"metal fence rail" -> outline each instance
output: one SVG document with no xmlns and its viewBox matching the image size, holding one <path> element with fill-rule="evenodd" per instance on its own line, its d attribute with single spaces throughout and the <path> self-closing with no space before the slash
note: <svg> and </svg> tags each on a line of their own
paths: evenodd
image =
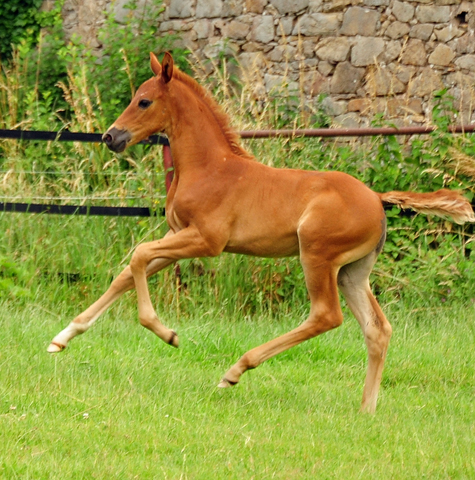
<svg viewBox="0 0 475 480">
<path fill-rule="evenodd" d="M 33 140 L 44 141 L 80 142 L 93 143 L 102 143 L 102 134 L 76 132 L 72 132 L 65 130 L 57 132 L 49 131 L 37 131 L 15 130 L 6 130 L 0 129 L 0 138 L 9 139 L 33 141 Z M 169 145 L 168 139 L 166 137 L 159 135 L 152 135 L 149 139 L 139 142 L 143 144 L 160 145 Z"/>
<path fill-rule="evenodd" d="M 161 215 L 165 214 L 163 207 L 157 211 L 144 207 L 115 207 L 93 206 L 56 205 L 29 203 L 16 203 L 6 202 L 0 204 L 0 211 L 18 213 L 39 213 L 69 215 L 89 215 L 104 216 L 127 217 L 147 217 Z"/>
</svg>

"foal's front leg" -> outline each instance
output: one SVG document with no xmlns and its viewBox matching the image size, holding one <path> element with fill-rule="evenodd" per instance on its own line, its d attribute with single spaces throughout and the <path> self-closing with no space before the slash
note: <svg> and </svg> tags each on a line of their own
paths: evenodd
<svg viewBox="0 0 475 480">
<path fill-rule="evenodd" d="M 63 330 L 53 338 L 47 350 L 50 353 L 56 353 L 65 349 L 69 341 L 76 336 L 83 333 L 88 330 L 104 311 L 126 292 L 134 288 L 134 282 L 130 267 L 128 265 L 114 280 L 104 294 L 95 302 L 83 312 L 79 315 Z M 147 272 L 147 276 L 150 276 L 174 262 L 167 259 L 157 259 L 148 265 Z"/>
<path fill-rule="evenodd" d="M 171 262 L 179 259 L 212 256 L 219 254 L 222 249 L 211 248 L 209 243 L 205 241 L 196 228 L 188 227 L 172 236 L 166 237 L 160 240 L 142 244 L 138 246 L 133 255 L 130 264 L 137 294 L 139 317 L 140 323 L 158 336 L 167 343 L 176 347 L 178 346 L 178 335 L 161 324 L 156 314 L 150 298 L 147 280 L 147 266 L 158 259 L 163 260 L 167 259 Z"/>
</svg>

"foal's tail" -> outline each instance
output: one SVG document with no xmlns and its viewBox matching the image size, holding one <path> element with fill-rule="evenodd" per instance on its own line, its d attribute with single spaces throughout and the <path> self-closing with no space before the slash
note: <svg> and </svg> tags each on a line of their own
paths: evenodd
<svg viewBox="0 0 475 480">
<path fill-rule="evenodd" d="M 383 204 L 396 205 L 401 208 L 409 208 L 421 213 L 435 215 L 440 217 L 452 219 L 456 223 L 461 224 L 468 222 L 475 222 L 475 215 L 470 203 L 457 191 L 442 189 L 437 191 L 429 193 L 422 193 L 393 191 L 385 193 L 378 193 Z"/>
</svg>

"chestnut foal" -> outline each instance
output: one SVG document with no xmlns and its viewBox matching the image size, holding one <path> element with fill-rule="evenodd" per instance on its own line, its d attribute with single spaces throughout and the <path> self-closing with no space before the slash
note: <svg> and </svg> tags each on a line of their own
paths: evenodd
<svg viewBox="0 0 475 480">
<path fill-rule="evenodd" d="M 165 54 L 162 64 L 151 53 L 151 68 L 155 75 L 141 86 L 129 106 L 102 137 L 111 150 L 119 152 L 157 132 L 164 132 L 169 138 L 175 166 L 175 175 L 166 200 L 166 216 L 170 231 L 162 239 L 138 245 L 128 266 L 120 273 L 103 296 L 76 318 L 54 338 L 47 350 L 52 353 L 62 351 L 73 337 L 86 331 L 105 310 L 126 291 L 136 288 L 140 323 L 171 345 L 178 347 L 178 335 L 159 321 L 151 302 L 146 278 L 182 258 L 211 257 L 227 252 L 269 257 L 300 255 L 311 303 L 309 316 L 299 327 L 246 353 L 224 375 L 219 387 L 235 385 L 246 370 L 256 367 L 266 360 L 302 342 L 339 326 L 343 320 L 338 293 L 339 287 L 362 329 L 368 351 L 368 366 L 361 408 L 374 413 L 384 364 L 392 329 L 371 291 L 368 279 L 374 263 L 384 244 L 386 224 L 383 202 L 452 218 L 456 222 L 475 221 L 470 204 L 458 193 L 447 190 L 422 194 L 406 192 L 375 193 L 353 177 L 341 172 L 321 172 L 271 168 L 258 162 L 239 145 L 238 136 L 230 127 L 228 119 L 208 93 L 191 78 L 176 68 L 170 55 Z"/>
</svg>

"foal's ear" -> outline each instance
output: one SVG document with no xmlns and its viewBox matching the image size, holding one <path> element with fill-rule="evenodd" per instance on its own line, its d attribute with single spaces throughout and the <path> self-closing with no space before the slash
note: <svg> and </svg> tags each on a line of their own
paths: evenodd
<svg viewBox="0 0 475 480">
<path fill-rule="evenodd" d="M 160 76 L 162 72 L 162 68 L 157 58 L 154 53 L 150 52 L 150 60 L 151 68 L 153 72 L 156 76 Z"/>
<path fill-rule="evenodd" d="M 162 72 L 161 72 L 164 83 L 168 83 L 172 78 L 173 74 L 174 62 L 172 57 L 170 53 L 166 52 L 163 58 L 162 63 Z"/>
</svg>

